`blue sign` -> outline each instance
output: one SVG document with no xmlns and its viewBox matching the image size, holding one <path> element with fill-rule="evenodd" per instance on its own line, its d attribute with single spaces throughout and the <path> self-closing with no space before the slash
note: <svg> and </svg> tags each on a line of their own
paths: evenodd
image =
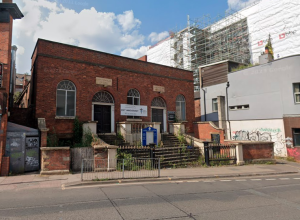
<svg viewBox="0 0 300 220">
<path fill-rule="evenodd" d="M 148 142 L 148 143 L 154 143 L 157 145 L 158 144 L 157 141 L 157 129 L 150 127 L 149 127 L 142 129 L 142 133 L 141 131 L 142 137 L 142 145 L 145 146 L 147 145 L 147 137 L 147 132 L 152 132 L 153 134 L 153 138 L 153 142 L 152 141 L 152 140 L 148 140 L 151 142 Z"/>
</svg>

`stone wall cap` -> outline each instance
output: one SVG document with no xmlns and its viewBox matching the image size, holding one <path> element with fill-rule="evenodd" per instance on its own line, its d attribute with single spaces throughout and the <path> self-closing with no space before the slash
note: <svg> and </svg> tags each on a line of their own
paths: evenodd
<svg viewBox="0 0 300 220">
<path fill-rule="evenodd" d="M 94 145 L 93 148 L 96 149 L 118 149 L 118 146 L 112 145 Z"/>
<path fill-rule="evenodd" d="M 84 124 L 87 123 L 98 123 L 98 121 L 87 121 L 83 122 Z"/>
<path fill-rule="evenodd" d="M 274 144 L 274 142 L 264 141 L 242 141 L 228 140 L 224 140 L 224 142 L 228 142 L 236 144 L 242 144 L 246 145 L 255 144 Z"/>
<path fill-rule="evenodd" d="M 65 119 L 66 120 L 75 119 L 75 116 L 56 116 L 55 119 Z"/>
<path fill-rule="evenodd" d="M 179 125 L 184 123 L 188 123 L 188 121 L 184 121 L 180 122 L 172 122 L 168 124 Z"/>
<path fill-rule="evenodd" d="M 71 148 L 69 147 L 41 147 L 40 149 L 43 151 L 47 151 L 50 150 L 48 151 L 53 150 L 68 150 Z"/>
</svg>

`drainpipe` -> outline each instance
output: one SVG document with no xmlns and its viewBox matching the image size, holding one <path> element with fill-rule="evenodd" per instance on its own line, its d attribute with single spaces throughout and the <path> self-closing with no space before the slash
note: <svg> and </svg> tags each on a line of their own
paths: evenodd
<svg viewBox="0 0 300 220">
<path fill-rule="evenodd" d="M 204 96 L 203 95 L 204 101 L 204 108 L 205 120 L 205 122 L 207 118 L 206 117 L 206 97 L 205 93 L 206 93 L 205 89 L 203 89 L 203 77 L 201 77 L 202 84 L 201 82 L 202 88 L 201 89 L 203 90 Z"/>
<path fill-rule="evenodd" d="M 231 126 L 229 118 L 229 113 L 228 98 L 228 88 L 230 87 L 230 83 L 228 82 L 227 81 L 226 90 L 226 95 L 227 109 L 227 121 L 229 126 L 229 130 L 230 140 L 232 139 L 231 136 Z"/>
</svg>

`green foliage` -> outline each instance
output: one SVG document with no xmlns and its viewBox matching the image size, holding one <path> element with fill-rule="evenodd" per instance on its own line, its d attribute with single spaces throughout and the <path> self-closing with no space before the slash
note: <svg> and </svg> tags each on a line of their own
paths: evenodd
<svg viewBox="0 0 300 220">
<path fill-rule="evenodd" d="M 231 69 L 231 72 L 233 72 L 245 69 L 255 66 L 253 64 L 249 64 L 247 65 L 239 65 L 238 67 L 234 68 Z"/>
<path fill-rule="evenodd" d="M 74 144 L 77 144 L 82 143 L 83 129 L 82 124 L 83 126 L 83 123 L 79 121 L 78 117 L 76 116 L 74 120 L 74 126 L 73 130 L 74 138 Z"/>
<path fill-rule="evenodd" d="M 119 140 L 124 140 L 124 139 L 123 135 L 119 132 L 116 134 L 116 138 Z"/>
<path fill-rule="evenodd" d="M 47 147 L 55 147 L 59 146 L 57 135 L 54 126 L 52 132 L 53 133 L 48 133 L 47 138 Z"/>
<path fill-rule="evenodd" d="M 16 92 L 13 97 L 14 101 L 14 103 L 16 103 L 18 99 L 21 94 L 21 92 Z"/>
<path fill-rule="evenodd" d="M 176 135 L 178 136 L 176 136 L 180 143 L 181 144 L 186 144 L 186 140 L 185 135 L 184 137 L 181 131 L 182 130 L 179 130 L 178 134 Z"/>
<path fill-rule="evenodd" d="M 271 54 L 273 59 L 274 59 L 273 46 L 272 48 L 271 37 L 269 33 L 269 38 L 267 44 L 266 43 L 265 49 L 268 49 L 269 53 L 270 54 Z"/>
<path fill-rule="evenodd" d="M 287 157 L 286 160 L 292 162 L 296 162 L 295 158 L 293 157 Z"/>
</svg>

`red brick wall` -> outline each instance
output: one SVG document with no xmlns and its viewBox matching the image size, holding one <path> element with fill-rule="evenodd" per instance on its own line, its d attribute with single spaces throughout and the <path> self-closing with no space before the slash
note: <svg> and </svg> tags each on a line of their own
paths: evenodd
<svg viewBox="0 0 300 220">
<path fill-rule="evenodd" d="M 8 157 L 3 157 L 2 160 L 1 175 L 4 176 L 8 176 L 9 174 L 9 168 L 10 158 Z"/>
<path fill-rule="evenodd" d="M 37 121 L 34 117 L 34 108 L 30 107 L 31 108 L 12 108 L 10 109 L 10 113 L 9 122 L 10 122 L 33 128 L 37 128 Z"/>
<path fill-rule="evenodd" d="M 41 147 L 42 153 L 42 159 L 41 170 L 44 171 L 56 171 L 69 170 L 70 168 L 70 149 L 62 149 L 58 147 L 56 149 L 52 147 L 51 150 L 45 150 L 42 148 Z M 50 148 L 46 148 L 49 149 L 50 149 Z"/>
<path fill-rule="evenodd" d="M 147 62 L 147 55 L 141 57 L 137 60 L 139 60 Z"/>
<path fill-rule="evenodd" d="M 200 122 L 198 123 L 194 123 L 194 129 L 195 137 L 201 140 L 205 140 L 210 141 L 211 139 L 211 134 L 219 134 L 220 136 L 220 143 L 224 143 L 224 130 L 220 129 L 217 129 L 212 126 L 209 122 Z"/>
<path fill-rule="evenodd" d="M 108 168 L 108 149 L 95 149 L 94 152 L 94 159 L 95 157 L 94 165 L 95 169 L 106 168 Z"/>
<path fill-rule="evenodd" d="M 243 144 L 243 156 L 244 160 L 263 159 L 273 159 L 274 153 L 274 148 L 273 143 L 254 143 L 252 144 Z"/>
<path fill-rule="evenodd" d="M 196 122 L 200 122 L 201 120 L 201 110 L 200 103 L 200 99 L 196 99 L 198 100 L 194 100 L 195 110 L 195 120 Z"/>
<path fill-rule="evenodd" d="M 95 94 L 100 91 L 106 91 L 112 94 L 115 102 L 115 122 L 127 120 L 127 116 L 120 116 L 120 104 L 127 104 L 127 92 L 133 88 L 140 92 L 140 104 L 148 106 L 148 116 L 141 119 L 147 122 L 151 121 L 151 102 L 154 98 L 159 96 L 165 100 L 167 107 L 167 111 L 176 111 L 176 97 L 180 94 L 184 95 L 186 102 L 186 110 L 187 127 L 193 132 L 193 122 L 195 117 L 194 110 L 194 106 L 193 77 L 192 72 L 149 63 L 90 50 L 47 41 L 39 40 L 37 44 L 37 61 L 35 64 L 36 75 L 32 77 L 35 79 L 36 103 L 36 118 L 45 118 L 47 126 L 51 134 L 53 126 L 58 134 L 64 134 L 72 133 L 73 125 L 73 120 L 67 120 L 55 119 L 56 113 L 56 88 L 58 83 L 63 80 L 70 80 L 76 85 L 76 113 L 81 121 L 88 121 L 92 119 L 92 99 Z M 108 78 L 112 79 L 112 87 L 104 88 L 96 84 L 96 77 Z M 153 85 L 165 86 L 165 93 L 161 94 L 153 91 Z M 57 58 L 64 56 L 64 59 Z M 50 57 L 48 55 L 58 57 Z M 73 62 L 76 60 L 81 62 Z M 100 65 L 108 65 L 104 67 Z"/>
<path fill-rule="evenodd" d="M 283 119 L 284 123 L 285 135 L 286 139 L 288 137 L 293 138 L 293 134 L 292 129 L 295 128 L 300 128 L 300 117 L 284 117 Z"/>
<path fill-rule="evenodd" d="M 287 148 L 287 153 L 288 157 L 292 157 L 295 158 L 296 161 L 300 162 L 300 148 L 298 147 L 294 147 L 296 148 Z"/>
<path fill-rule="evenodd" d="M 4 93 L 9 94 L 9 86 L 10 72 L 11 54 L 12 32 L 12 17 L 10 17 L 10 23 L 0 23 L 0 63 L 3 63 L 2 82 L 2 89 L 0 93 Z M 2 168 L 2 157 L 4 156 L 6 143 L 7 120 L 7 114 L 3 114 L 5 115 L 2 115 L 0 127 L 3 132 L 0 136 L 0 168 Z M 10 3 L 13 1 L 11 0 L 3 0 L 3 3 Z M 6 103 L 6 106 L 8 106 L 8 98 Z M 3 170 L 1 169 L 0 169 L 1 172 Z"/>
</svg>

